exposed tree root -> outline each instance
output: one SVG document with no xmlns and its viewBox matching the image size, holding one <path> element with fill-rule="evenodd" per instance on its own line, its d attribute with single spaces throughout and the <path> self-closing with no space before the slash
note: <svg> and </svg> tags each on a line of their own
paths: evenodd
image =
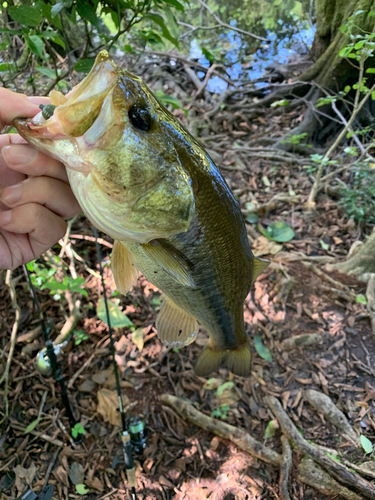
<svg viewBox="0 0 375 500">
<path fill-rule="evenodd" d="M 335 480 L 325 471 L 316 464 L 312 459 L 304 458 L 300 463 L 298 468 L 299 472 L 298 479 L 302 482 L 316 489 L 323 494 L 336 497 L 339 495 L 348 500 L 362 500 L 362 497 L 343 486 Z"/>
<path fill-rule="evenodd" d="M 229 440 L 251 455 L 273 465 L 280 466 L 282 459 L 281 455 L 272 450 L 253 438 L 250 434 L 243 430 L 216 419 L 210 417 L 197 410 L 188 402 L 171 395 L 161 395 L 161 401 L 172 408 L 182 417 L 207 431 Z"/>
<path fill-rule="evenodd" d="M 358 246 L 356 250 L 346 261 L 330 266 L 332 268 L 349 275 L 355 275 L 366 280 L 366 275 L 375 274 L 375 228 L 366 241 L 362 244 Z M 368 279 L 371 276 L 367 276 Z"/>
<path fill-rule="evenodd" d="M 288 489 L 289 477 L 292 465 L 292 452 L 288 440 L 284 435 L 281 438 L 283 454 L 282 452 L 282 463 L 280 468 L 279 489 L 280 496 L 282 500 L 290 500 L 290 497 Z"/>
<path fill-rule="evenodd" d="M 280 345 L 280 348 L 285 351 L 290 351 L 299 348 L 303 348 L 318 344 L 324 340 L 325 338 L 324 334 L 316 333 L 311 333 L 309 334 L 304 334 L 290 337 L 282 341 Z"/>
<path fill-rule="evenodd" d="M 282 431 L 287 438 L 292 441 L 296 448 L 303 453 L 308 455 L 316 462 L 323 467 L 332 477 L 346 486 L 361 494 L 362 498 L 375 499 L 375 489 L 372 484 L 352 472 L 346 467 L 330 458 L 321 450 L 304 439 L 297 429 L 292 421 L 286 413 L 278 399 L 273 396 L 266 396 L 266 401 L 275 417 L 278 421 Z"/>
<path fill-rule="evenodd" d="M 305 397 L 307 400 L 315 410 L 324 415 L 324 417 L 339 429 L 353 442 L 358 446 L 360 446 L 360 441 L 358 435 L 351 426 L 343 413 L 336 406 L 328 396 L 318 391 L 311 389 L 305 391 Z"/>
<path fill-rule="evenodd" d="M 371 274 L 370 278 L 368 282 L 366 294 L 367 300 L 367 308 L 370 316 L 372 328 L 372 330 L 374 338 L 375 338 L 375 274 Z"/>
</svg>

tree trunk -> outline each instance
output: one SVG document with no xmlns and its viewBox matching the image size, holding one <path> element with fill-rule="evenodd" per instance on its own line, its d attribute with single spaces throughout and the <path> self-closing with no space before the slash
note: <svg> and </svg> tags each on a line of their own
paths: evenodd
<svg viewBox="0 0 375 500">
<path fill-rule="evenodd" d="M 316 0 L 317 5 L 316 32 L 311 51 L 311 56 L 314 62 L 303 74 L 298 77 L 298 81 L 318 84 L 316 90 L 307 97 L 306 90 L 312 87 L 301 85 L 300 89 L 294 89 L 294 96 L 302 93 L 314 104 L 318 98 L 324 95 L 318 87 L 322 87 L 335 94 L 346 87 L 345 86 L 357 83 L 359 74 L 357 61 L 340 57 L 339 52 L 350 43 L 350 38 L 339 29 L 357 12 L 362 12 L 355 16 L 358 33 L 371 32 L 375 30 L 375 16 L 368 16 L 369 12 L 375 9 L 375 0 Z M 292 130 L 277 143 L 278 147 L 282 149 L 291 149 L 287 137 L 308 133 L 303 141 L 325 146 L 333 141 L 339 130 L 340 125 L 329 118 L 333 113 L 331 105 L 318 108 L 328 116 L 318 115 L 312 106 L 307 109 L 303 120 L 297 128 Z M 375 101 L 369 100 L 367 107 L 363 109 L 357 119 L 357 125 L 364 127 L 373 124 L 373 117 L 375 113 Z M 337 101 L 336 105 L 346 119 L 351 112 L 343 102 Z M 367 86 L 371 87 L 374 82 L 375 74 L 366 74 Z M 371 57 L 367 62 L 371 65 Z M 351 99 L 350 93 L 346 99 Z"/>
<path fill-rule="evenodd" d="M 316 24 L 317 28 L 312 47 L 312 57 L 315 62 L 299 79 L 303 81 L 313 81 L 322 86 L 337 91 L 345 87 L 348 83 L 356 80 L 358 73 L 348 61 L 339 56 L 339 53 L 350 41 L 347 35 L 339 29 L 347 22 L 349 17 L 359 11 L 363 11 L 355 17 L 359 33 L 362 31 L 369 32 L 373 31 L 375 24 L 375 16 L 369 17 L 368 13 L 375 9 L 375 4 L 374 0 L 317 0 L 317 13 Z"/>
</svg>

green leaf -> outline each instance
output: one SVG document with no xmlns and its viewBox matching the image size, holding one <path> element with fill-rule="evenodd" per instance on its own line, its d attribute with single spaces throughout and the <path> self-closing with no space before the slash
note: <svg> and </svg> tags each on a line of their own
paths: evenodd
<svg viewBox="0 0 375 500">
<path fill-rule="evenodd" d="M 40 419 L 41 418 L 37 418 L 28 425 L 25 430 L 24 433 L 25 434 L 29 433 L 35 429 L 39 423 Z"/>
<path fill-rule="evenodd" d="M 329 244 L 326 243 L 322 240 L 320 240 L 320 244 L 323 250 L 324 249 L 326 251 L 330 250 L 329 249 Z"/>
<path fill-rule="evenodd" d="M 156 97 L 157 97 L 165 107 L 168 103 L 169 104 L 175 109 L 182 109 L 183 105 L 181 101 L 177 98 L 173 96 L 166 94 L 162 91 L 158 89 L 155 93 Z"/>
<path fill-rule="evenodd" d="M 33 6 L 25 5 L 21 4 L 16 6 L 9 6 L 8 12 L 12 19 L 16 22 L 24 26 L 35 27 L 39 25 L 43 19 L 43 15 L 41 11 L 37 7 Z"/>
<path fill-rule="evenodd" d="M 246 217 L 246 221 L 250 223 L 254 223 L 258 222 L 259 217 L 258 216 L 256 213 L 249 213 Z"/>
<path fill-rule="evenodd" d="M 360 294 L 356 296 L 356 303 L 361 304 L 367 305 L 367 301 L 366 297 L 362 294 Z"/>
<path fill-rule="evenodd" d="M 345 86 L 344 91 L 345 93 L 349 93 L 351 89 L 351 87 L 352 86 L 349 85 Z"/>
<path fill-rule="evenodd" d="M 362 435 L 360 437 L 360 441 L 365 453 L 372 453 L 373 449 L 373 447 L 372 443 L 366 436 Z"/>
<path fill-rule="evenodd" d="M 14 30 L 7 28 L 0 28 L 0 33 L 7 33 L 13 35 L 22 35 L 22 31 L 18 30 Z"/>
<path fill-rule="evenodd" d="M 208 61 L 213 62 L 215 61 L 215 57 L 208 49 L 204 48 L 201 49 L 203 55 L 205 56 Z"/>
<path fill-rule="evenodd" d="M 363 40 L 358 42 L 357 42 L 354 47 L 355 50 L 359 50 L 359 49 L 363 48 L 363 47 L 365 43 L 365 41 Z"/>
<path fill-rule="evenodd" d="M 164 38 L 168 40 L 172 43 L 178 48 L 179 48 L 179 44 L 177 39 L 172 36 L 166 26 L 163 19 L 159 14 L 153 13 L 149 13 L 144 17 L 150 19 L 154 22 L 161 28 L 163 35 Z"/>
<path fill-rule="evenodd" d="M 45 76 L 49 77 L 47 78 L 55 79 L 57 75 L 56 75 L 55 71 L 49 68 L 45 67 L 40 67 L 40 66 L 36 68 L 38 72 L 39 72 Z"/>
<path fill-rule="evenodd" d="M 61 10 L 62 10 L 66 7 L 70 8 L 74 0 L 60 0 L 52 7 L 51 12 L 52 18 L 59 14 Z"/>
<path fill-rule="evenodd" d="M 171 5 L 182 12 L 185 12 L 184 6 L 177 0 L 163 0 L 163 3 L 166 3 Z"/>
<path fill-rule="evenodd" d="M 339 463 L 341 463 L 340 457 L 335 455 L 328 452 L 327 451 L 327 456 L 331 458 L 333 460 Z"/>
<path fill-rule="evenodd" d="M 291 241 L 294 237 L 295 233 L 292 229 L 287 223 L 278 221 L 280 222 L 275 222 L 268 226 L 267 230 L 265 230 L 259 225 L 259 229 L 262 233 L 265 236 L 269 239 L 280 243 L 287 242 Z"/>
<path fill-rule="evenodd" d="M 216 395 L 220 397 L 221 396 L 222 396 L 225 390 L 229 390 L 233 388 L 234 387 L 234 383 L 230 381 L 228 381 L 218 387 L 216 391 Z"/>
<path fill-rule="evenodd" d="M 42 40 L 39 36 L 35 35 L 31 35 L 29 36 L 25 36 L 25 38 L 32 52 L 41 58 L 43 58 L 43 51 L 44 45 Z"/>
<path fill-rule="evenodd" d="M 139 328 L 137 328 L 132 334 L 132 342 L 136 345 L 140 352 L 141 351 L 143 350 L 144 342 L 144 335 L 143 328 L 141 327 Z"/>
<path fill-rule="evenodd" d="M 256 350 L 260 357 L 270 362 L 273 362 L 273 359 L 271 353 L 268 348 L 264 345 L 260 336 L 255 334 L 254 339 L 254 345 Z"/>
<path fill-rule="evenodd" d="M 85 434 L 86 431 L 80 422 L 77 422 L 71 429 L 72 436 L 76 439 L 80 434 Z"/>
<path fill-rule="evenodd" d="M 0 72 L 5 72 L 16 71 L 16 66 L 10 63 L 1 63 L 0 66 Z"/>
<path fill-rule="evenodd" d="M 164 12 L 165 17 L 166 15 L 167 23 L 168 27 L 169 27 L 172 34 L 175 39 L 178 40 L 179 36 L 179 28 L 176 20 L 174 15 L 172 11 L 169 7 L 165 7 Z"/>
<path fill-rule="evenodd" d="M 127 327 L 134 328 L 134 326 L 130 319 L 121 311 L 118 305 L 111 300 L 108 300 L 108 305 L 110 321 L 112 327 L 117 328 Z M 108 325 L 108 321 L 106 312 L 104 299 L 100 298 L 98 302 L 97 309 L 97 314 L 100 319 Z"/>
<path fill-rule="evenodd" d="M 89 491 L 85 484 L 78 484 L 74 487 L 76 488 L 76 492 L 80 495 L 86 495 Z"/>
<path fill-rule="evenodd" d="M 373 74 L 375 74 L 375 68 L 368 68 L 366 71 L 366 73 Z"/>
<path fill-rule="evenodd" d="M 94 65 L 95 59 L 83 59 L 75 63 L 75 64 L 73 68 L 78 72 L 87 73 L 89 73 Z"/>
<path fill-rule="evenodd" d="M 276 431 L 279 427 L 278 421 L 276 420 L 271 420 L 267 425 L 264 436 L 264 439 L 266 439 L 270 438 L 274 436 Z"/>
<path fill-rule="evenodd" d="M 286 106 L 291 102 L 288 100 L 284 99 L 273 102 L 270 106 L 273 108 L 282 107 Z"/>
<path fill-rule="evenodd" d="M 96 15 L 96 12 L 94 7 L 86 0 L 78 0 L 77 3 L 77 11 L 79 15 L 90 23 L 97 28 L 99 27 L 99 21 Z"/>
<path fill-rule="evenodd" d="M 339 53 L 339 56 L 342 57 L 346 57 L 352 52 L 353 48 L 354 47 L 346 46 L 348 47 L 344 47 Z"/>
</svg>

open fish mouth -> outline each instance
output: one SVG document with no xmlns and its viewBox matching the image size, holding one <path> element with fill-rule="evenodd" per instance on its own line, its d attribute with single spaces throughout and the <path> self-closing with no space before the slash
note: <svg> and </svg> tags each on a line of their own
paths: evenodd
<svg viewBox="0 0 375 500">
<path fill-rule="evenodd" d="M 50 117 L 43 110 L 31 120 L 15 119 L 15 126 L 20 134 L 27 139 L 59 139 L 80 137 L 92 126 L 101 111 L 104 100 L 114 88 L 117 82 L 119 69 L 111 59 L 107 51 L 102 51 L 98 55 L 91 71 L 84 80 L 65 96 L 56 90 L 50 93 L 51 105 L 55 106 Z"/>
</svg>

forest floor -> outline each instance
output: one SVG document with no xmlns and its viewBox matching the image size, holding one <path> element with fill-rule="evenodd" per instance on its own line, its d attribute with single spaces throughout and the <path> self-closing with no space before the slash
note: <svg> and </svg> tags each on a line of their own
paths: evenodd
<svg viewBox="0 0 375 500">
<path fill-rule="evenodd" d="M 325 270 L 324 263 L 343 260 L 354 242 L 365 237 L 362 232 L 326 192 L 319 193 L 316 217 L 308 219 L 302 208 L 312 185 L 311 175 L 299 161 L 288 163 L 250 156 L 244 151 L 236 152 L 237 145 L 283 134 L 301 119 L 304 107 L 297 108 L 290 113 L 271 113 L 268 108 L 251 120 L 241 111 L 220 110 L 212 119 L 204 120 L 204 113 L 213 106 L 200 101 L 191 104 L 188 120 L 182 110 L 174 111 L 196 134 L 210 152 L 245 213 L 250 201 L 262 207 L 259 222 L 265 227 L 276 220 L 288 223 L 295 232 L 295 238 L 279 247 L 260 234 L 256 224 L 246 223 L 254 253 L 273 262 L 256 282 L 244 305 L 253 356 L 252 375 L 246 380 L 221 369 L 208 380 L 194 376 L 193 366 L 208 338 L 203 330 L 194 343 L 178 351 L 164 348 L 156 336 L 155 319 L 160 303 L 160 292 L 142 278 L 128 296 L 117 296 L 121 308 L 137 328 L 143 328 L 144 344 L 141 352 L 132 339 L 132 330 L 125 328 L 113 329 L 124 398 L 131 415 L 144 414 L 149 426 L 146 450 L 137 459 L 137 499 L 177 499 L 244 500 L 279 499 L 278 468 L 254 458 L 231 443 L 187 422 L 160 401 L 161 394 L 169 394 L 191 401 L 195 408 L 208 415 L 223 405 L 229 405 L 225 422 L 246 430 L 259 441 L 280 452 L 280 431 L 268 425 L 274 418 L 264 399 L 268 394 L 279 398 L 285 410 L 307 440 L 340 451 L 341 456 L 356 464 L 366 461 L 364 452 L 343 437 L 342 432 L 313 409 L 305 399 L 305 389 L 316 389 L 329 396 L 344 413 L 353 427 L 369 438 L 375 438 L 375 421 L 371 418 L 375 396 L 375 344 L 366 307 L 354 300 L 356 295 L 365 293 L 366 285 L 356 279 Z M 47 479 L 55 488 L 54 499 L 81 498 L 74 485 L 84 483 L 88 490 L 87 500 L 130 499 L 122 466 L 113 464 L 114 457 L 122 455 L 116 407 L 116 396 L 107 325 L 97 317 L 96 308 L 103 291 L 98 277 L 88 272 L 88 268 L 98 272 L 98 261 L 90 223 L 81 215 L 71 228 L 70 245 L 83 260 L 75 259 L 76 273 L 84 278 L 88 297 L 81 296 L 81 317 L 75 329 L 85 331 L 89 338 L 76 345 L 73 341 L 66 346 L 60 362 L 69 387 L 69 395 L 75 415 L 86 431 L 81 444 L 74 445 L 60 424 L 68 425 L 55 382 L 36 370 L 35 357 L 43 345 L 37 317 L 22 269 L 15 271 L 16 297 L 21 313 L 17 342 L 9 376 L 9 417 L 0 428 L 0 499 L 14 499 L 30 486 L 37 494 Z M 3 271 L 0 278 L 0 354 L 6 352 L 15 316 Z M 37 290 L 43 313 L 54 322 L 54 338 L 66 321 L 66 300 L 56 300 L 47 290 Z M 185 74 L 163 62 L 156 70 L 150 65 L 144 78 L 152 84 L 167 75 L 190 95 L 195 91 Z M 291 470 L 290 495 L 295 500 L 330 499 L 298 480 L 298 469 Z M 310 333 L 318 334 L 315 344 L 290 350 L 283 341 L 291 337 Z M 254 347 L 254 334 L 261 338 L 266 358 L 272 355 L 272 361 L 261 358 Z M 101 246 L 104 262 L 108 264 L 112 241 L 106 236 L 100 236 L 109 243 Z M 108 295 L 116 290 L 107 264 L 104 269 Z M 39 416 L 41 420 L 32 432 L 24 433 L 25 428 Z M 174 85 L 163 89 L 180 97 Z M 4 389 L 0 387 L 0 402 L 3 407 Z M 274 203 L 277 194 L 287 201 Z M 294 464 L 302 457 L 293 451 Z M 222 392 L 216 390 L 226 382 L 230 382 Z M 15 484 L 11 476 L 11 470 L 16 472 Z M 353 294 L 344 293 L 346 284 Z M 194 129 L 194 120 L 202 125 Z"/>
</svg>

